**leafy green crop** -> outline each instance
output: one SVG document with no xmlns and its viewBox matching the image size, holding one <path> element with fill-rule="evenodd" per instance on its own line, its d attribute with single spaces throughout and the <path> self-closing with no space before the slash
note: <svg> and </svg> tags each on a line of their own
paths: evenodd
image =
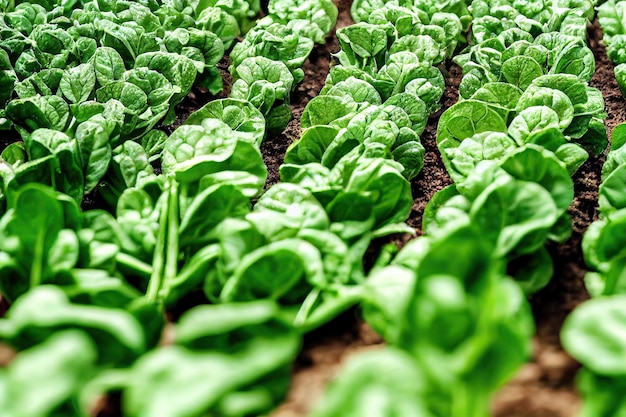
<svg viewBox="0 0 626 417">
<path fill-rule="evenodd" d="M 626 76 L 625 72 L 626 68 L 626 41 L 626 29 L 624 26 L 624 8 L 626 4 L 621 1 L 610 0 L 605 2 L 598 7 L 598 19 L 603 31 L 603 40 L 607 47 L 607 54 L 611 60 L 615 65 L 614 72 L 618 85 L 621 89 L 623 96 L 626 92 Z"/>
<path fill-rule="evenodd" d="M 330 384 L 324 400 L 316 405 L 314 410 L 311 414 L 312 417 L 369 417 L 385 415 L 400 415 L 408 417 L 429 417 L 433 415 L 427 411 L 428 382 L 426 377 L 409 354 L 397 348 L 387 348 L 382 350 L 361 354 L 350 359 L 337 379 Z"/>
<path fill-rule="evenodd" d="M 95 371 L 96 345 L 83 333 L 76 330 L 65 330 L 52 336 L 46 341 L 21 353 L 6 370 L 0 371 L 0 404 L 7 416 L 14 417 L 22 416 L 45 417 L 56 414 L 74 415 L 75 411 L 73 405 L 77 400 L 77 393 L 92 377 Z"/>
<path fill-rule="evenodd" d="M 585 280 L 590 293 L 594 296 L 621 294 L 623 286 L 621 275 L 623 260 L 621 244 L 621 237 L 624 221 L 623 221 L 626 202 L 621 195 L 624 172 L 624 139 L 626 139 L 624 125 L 620 125 L 612 131 L 612 144 L 602 171 L 602 180 L 599 190 L 598 204 L 599 202 L 600 219 L 591 224 L 583 239 L 583 249 L 586 262 L 590 270 L 586 276 Z"/>
<path fill-rule="evenodd" d="M 0 154 L 0 292 L 12 305 L 0 322 L 0 340 L 18 351 L 17 358 L 0 372 L 0 406 L 13 416 L 90 415 L 97 400 L 109 394 L 120 398 L 121 413 L 130 416 L 249 417 L 268 414 L 284 397 L 302 336 L 359 303 L 365 318 L 390 347 L 352 363 L 314 417 L 398 415 L 440 417 L 485 417 L 493 393 L 531 356 L 532 317 L 524 296 L 546 285 L 553 272 L 545 241 L 564 241 L 572 230 L 567 210 L 574 194 L 571 177 L 587 158 L 587 150 L 599 153 L 605 148 L 603 96 L 587 84 L 593 72 L 593 56 L 582 38 L 593 4 L 461 1 L 356 0 L 351 9 L 356 24 L 336 30 L 340 48 L 322 92 L 308 103 L 300 119 L 303 135 L 288 148 L 277 185 L 266 186 L 267 171 L 260 150 L 264 138 L 282 131 L 291 119 L 291 94 L 304 78 L 303 64 L 334 28 L 338 13 L 332 1 L 269 0 L 263 19 L 259 0 L 40 1 L 35 4 L 0 0 L 0 127 L 22 138 Z M 455 184 L 437 193 L 424 211 L 424 235 L 401 249 L 386 245 L 370 272 L 363 264 L 373 239 L 413 231 L 405 222 L 413 207 L 410 182 L 423 170 L 425 149 L 419 141 L 429 117 L 438 111 L 445 88 L 443 67 L 469 38 L 477 41 L 455 58 L 464 71 L 460 102 L 441 116 L 437 143 Z M 584 241 L 597 272 L 588 279 L 597 292 L 607 294 L 621 291 L 621 208 L 621 130 L 616 131 L 601 193 L 601 221 Z M 616 348 L 597 360 L 591 352 L 619 326 L 611 323 L 588 335 L 584 310 L 570 334 L 575 355 L 588 364 L 586 392 L 602 392 L 600 382 L 619 381 Z M 217 94 L 223 85 L 217 64 L 230 47 L 231 98 L 210 101 L 174 129 L 160 129 L 175 120 L 175 108 L 195 85 Z M 106 210 L 80 210 L 83 195 L 96 191 Z M 615 314 L 613 304 L 594 314 Z M 473 35 L 466 37 L 472 12 Z"/>
<path fill-rule="evenodd" d="M 164 134 L 152 129 L 159 124 L 169 124 L 175 119 L 174 108 L 187 94 L 194 85 L 204 85 L 214 94 L 222 89 L 222 81 L 216 65 L 224 53 L 224 43 L 229 44 L 240 31 L 236 18 L 219 20 L 229 10 L 226 4 L 188 4 L 184 2 L 112 2 L 83 1 L 74 8 L 51 2 L 44 5 L 25 3 L 10 7 L 0 20 L 0 30 L 3 34 L 0 44 L 1 69 L 0 94 L 2 128 L 16 128 L 24 141 L 24 146 L 14 145 L 10 154 L 4 153 L 0 197 L 4 198 L 21 185 L 32 181 L 44 183 L 81 201 L 84 194 L 93 191 L 106 174 L 115 148 L 130 140 L 141 140 L 152 160 L 161 152 Z M 253 16 L 260 9 L 252 4 L 250 9 Z"/>
<path fill-rule="evenodd" d="M 281 398 L 289 383 L 289 365 L 296 355 L 300 346 L 300 337 L 292 327 L 279 318 L 279 311 L 276 305 L 268 301 L 255 301 L 248 303 L 235 303 L 217 306 L 198 306 L 183 315 L 174 330 L 174 345 L 160 348 L 145 355 L 129 370 L 123 385 L 123 409 L 127 416 L 158 416 L 165 410 L 172 415 L 200 416 L 209 413 L 216 416 L 236 416 L 257 415 L 272 409 Z M 171 401 L 168 395 L 173 395 L 185 401 Z M 205 323 L 213 323 L 213 327 L 206 327 Z"/>
<path fill-rule="evenodd" d="M 472 36 L 479 42 L 489 39 L 508 29 L 519 29 L 530 34 L 534 37 L 546 32 L 557 32 L 582 38 L 586 38 L 586 25 L 588 21 L 593 19 L 595 1 L 542 1 L 530 3 L 522 0 L 505 1 L 495 0 L 478 0 L 471 3 L 472 22 Z"/>
<path fill-rule="evenodd" d="M 577 376 L 577 385 L 584 399 L 580 416 L 614 416 L 623 414 L 626 406 L 623 400 L 624 380 L 625 376 L 623 362 L 624 339 L 619 336 L 622 332 L 623 324 L 623 307 L 624 295 L 619 292 L 609 297 L 598 297 L 584 303 L 578 307 L 569 315 L 564 324 L 561 333 L 561 339 L 565 349 L 584 366 Z"/>
<path fill-rule="evenodd" d="M 304 78 L 303 64 L 313 50 L 314 43 L 324 43 L 327 35 L 335 25 L 338 13 L 337 7 L 330 0 L 318 1 L 294 2 L 290 0 L 273 0 L 268 3 L 269 14 L 258 21 L 241 42 L 235 45 L 230 54 L 230 71 L 234 81 L 231 92 L 231 98 L 247 100 L 259 109 L 265 118 L 267 132 L 278 133 L 283 131 L 293 116 L 289 106 L 291 93 Z"/>
<path fill-rule="evenodd" d="M 485 416 L 492 394 L 530 355 L 530 337 L 534 329 L 531 312 L 519 287 L 504 275 L 501 259 L 493 254 L 492 242 L 482 238 L 481 227 L 471 224 L 464 224 L 450 229 L 447 233 L 434 237 L 420 237 L 403 248 L 390 265 L 375 270 L 366 282 L 367 291 L 363 303 L 365 318 L 392 346 L 383 350 L 356 358 L 348 364 L 342 376 L 329 388 L 327 399 L 319 405 L 312 416 L 379 415 L 393 412 L 418 416 Z M 455 252 L 455 263 L 448 262 L 451 251 Z"/>
</svg>

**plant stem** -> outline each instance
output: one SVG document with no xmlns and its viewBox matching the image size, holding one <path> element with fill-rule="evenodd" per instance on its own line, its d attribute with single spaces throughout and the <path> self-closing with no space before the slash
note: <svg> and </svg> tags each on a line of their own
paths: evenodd
<svg viewBox="0 0 626 417">
<path fill-rule="evenodd" d="M 168 223 L 167 240 L 165 266 L 164 276 L 162 284 L 162 288 L 159 294 L 159 301 L 162 302 L 167 296 L 170 290 L 172 280 L 176 278 L 178 271 L 178 266 L 179 244 L 178 240 L 179 218 L 179 205 L 178 184 L 172 180 L 169 197 L 168 212 Z"/>
<path fill-rule="evenodd" d="M 153 270 L 152 266 L 146 263 L 139 260 L 134 257 L 121 252 L 116 255 L 115 259 L 120 268 L 126 270 L 124 271 L 129 271 L 149 280 Z"/>
<path fill-rule="evenodd" d="M 159 291 L 162 285 L 164 262 L 164 254 L 166 242 L 168 213 L 169 197 L 168 193 L 170 186 L 170 182 L 166 180 L 164 196 L 162 194 L 163 202 L 161 208 L 159 220 L 159 228 L 156 246 L 155 247 L 153 261 L 153 267 L 146 294 L 148 301 L 157 302 L 158 300 Z"/>
<path fill-rule="evenodd" d="M 293 323 L 302 333 L 306 333 L 317 328 L 331 320 L 354 305 L 362 301 L 364 295 L 362 286 L 342 286 L 335 289 L 336 293 L 329 293 L 325 299 L 322 298 L 322 290 L 318 288 L 314 288 L 306 298 L 293 321 Z"/>
<path fill-rule="evenodd" d="M 30 287 L 33 288 L 41 284 L 43 276 L 43 254 L 45 241 L 45 237 L 46 229 L 40 228 L 38 232 L 34 250 L 34 257 L 30 277 Z"/>
</svg>

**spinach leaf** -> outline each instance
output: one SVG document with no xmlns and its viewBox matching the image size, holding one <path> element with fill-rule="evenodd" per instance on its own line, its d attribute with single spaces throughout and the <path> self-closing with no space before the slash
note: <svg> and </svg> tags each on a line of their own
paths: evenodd
<svg viewBox="0 0 626 417">
<path fill-rule="evenodd" d="M 66 330 L 52 336 L 45 342 L 20 353 L 7 369 L 0 371 L 0 403 L 9 417 L 24 415 L 29 415 L 35 417 L 43 417 L 54 413 L 77 414 L 74 403 L 77 399 L 82 388 L 92 376 L 95 371 L 96 347 L 92 341 L 82 332 L 75 330 Z"/>
<path fill-rule="evenodd" d="M 279 311 L 276 305 L 268 301 L 213 306 L 199 306 L 186 313 L 175 330 L 175 345 L 158 349 L 145 355 L 137 361 L 129 373 L 123 395 L 124 412 L 131 416 L 146 415 L 157 415 L 165 408 L 170 412 L 196 416 L 206 412 L 221 416 L 251 415 L 265 412 L 275 406 L 282 398 L 287 388 L 289 369 L 288 364 L 295 358 L 300 346 L 300 338 L 293 328 L 279 318 Z M 173 392 L 188 399 L 182 402 L 167 401 L 160 393 Z M 221 324 L 212 328 L 196 325 L 208 321 Z M 156 375 L 169 375 L 165 379 Z"/>
<path fill-rule="evenodd" d="M 238 136 L 259 147 L 265 136 L 265 119 L 262 114 L 254 105 L 247 101 L 235 99 L 221 99 L 212 101 L 190 115 L 184 123 L 186 125 L 200 125 L 204 119 L 210 118 L 219 120 L 227 124 L 233 131 L 237 132 Z"/>
<path fill-rule="evenodd" d="M 621 359 L 622 351 L 626 345 L 619 340 L 620 329 L 623 324 L 623 310 L 620 305 L 623 300 L 624 296 L 613 296 L 609 298 L 598 298 L 585 302 L 571 313 L 564 324 L 562 332 L 562 340 L 567 350 L 577 359 L 582 362 L 587 369 L 599 375 L 612 376 L 624 375 L 624 364 Z M 604 317 L 599 322 L 598 317 Z"/>
<path fill-rule="evenodd" d="M 396 414 L 408 417 L 429 417 L 433 415 L 428 410 L 428 389 L 425 375 L 414 360 L 412 356 L 397 348 L 386 348 L 381 350 L 360 354 L 349 360 L 339 377 L 328 386 L 324 398 L 313 410 L 311 417 L 366 416 L 391 415 Z"/>
<path fill-rule="evenodd" d="M 164 147 L 162 163 L 163 172 L 169 175 L 175 175 L 178 181 L 188 184 L 203 180 L 206 184 L 226 181 L 232 184 L 236 184 L 243 189 L 245 195 L 251 197 L 259 193 L 264 183 L 267 172 L 258 148 L 251 143 L 238 137 L 228 125 L 215 119 L 204 119 L 201 125 L 184 125 L 177 129 L 170 137 Z"/>
<path fill-rule="evenodd" d="M 1 219 L 0 230 L 3 237 L 1 246 L 2 292 L 12 302 L 29 289 L 45 283 L 54 283 L 61 284 L 67 280 L 67 271 L 75 266 L 78 256 L 78 240 L 73 230 L 64 228 L 66 218 L 72 210 L 78 212 L 78 207 L 69 201 L 61 201 L 55 192 L 39 184 L 29 184 L 10 197 L 7 213 Z"/>
<path fill-rule="evenodd" d="M 318 1 L 306 1 L 296 4 L 290 1 L 280 0 L 271 0 L 268 4 L 268 11 L 273 20 L 286 25 L 300 34 L 312 39 L 315 42 L 321 44 L 325 42 L 326 35 L 334 28 L 338 14 L 337 8 L 332 1 L 328 0 Z"/>
<path fill-rule="evenodd" d="M 308 37 L 299 35 L 292 29 L 279 23 L 273 23 L 271 18 L 259 22 L 246 36 L 243 41 L 235 45 L 230 55 L 231 61 L 230 69 L 231 73 L 247 58 L 262 56 L 269 59 L 285 63 L 291 72 L 296 83 L 300 83 L 305 75 L 301 67 L 313 48 L 313 41 Z"/>
<path fill-rule="evenodd" d="M 21 297 L 12 305 L 11 312 L 0 322 L 0 333 L 2 338 L 19 348 L 27 348 L 48 339 L 62 329 L 75 328 L 83 330 L 90 335 L 98 349 L 97 359 L 99 364 L 111 366 L 126 366 L 146 350 L 146 342 L 143 330 L 137 319 L 124 310 L 96 306 L 72 304 L 60 288 L 53 286 L 38 286 Z"/>
</svg>

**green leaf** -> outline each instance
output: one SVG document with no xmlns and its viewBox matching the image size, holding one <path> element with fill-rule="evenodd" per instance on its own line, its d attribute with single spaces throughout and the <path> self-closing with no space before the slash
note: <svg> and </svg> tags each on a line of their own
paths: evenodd
<svg viewBox="0 0 626 417">
<path fill-rule="evenodd" d="M 269 112 L 266 117 L 267 127 L 267 132 L 274 135 L 282 133 L 285 129 L 290 121 L 293 117 L 292 111 L 290 106 L 284 103 L 280 105 L 272 108 Z"/>
<path fill-rule="evenodd" d="M 315 1 L 308 0 L 297 5 L 281 0 L 271 0 L 268 4 L 269 15 L 276 16 L 282 23 L 291 24 L 296 28 L 303 27 L 307 29 L 299 33 L 309 35 L 316 43 L 323 44 L 325 41 L 325 36 L 334 28 L 338 14 L 337 8 L 331 0 Z M 302 25 L 296 25 L 296 21 L 302 21 Z"/>
<path fill-rule="evenodd" d="M 66 410 L 77 413 L 72 404 L 76 400 L 82 388 L 92 376 L 95 370 L 96 349 L 93 342 L 83 333 L 75 330 L 67 330 L 51 336 L 47 341 L 30 349 L 21 352 L 8 368 L 5 374 L 0 374 L 0 381 L 2 376 L 6 374 L 6 383 L 4 393 L 0 394 L 0 398 L 4 397 L 6 401 L 0 401 L 8 417 L 16 417 L 26 415 L 34 417 L 43 417 L 60 410 Z"/>
<path fill-rule="evenodd" d="M 545 105 L 526 107 L 519 112 L 511 122 L 508 129 L 509 135 L 514 138 L 519 146 L 531 140 L 534 134 L 543 131 L 561 127 L 559 115 L 549 107 Z"/>
<path fill-rule="evenodd" d="M 119 100 L 131 114 L 139 114 L 148 106 L 148 96 L 137 86 L 128 82 L 120 81 L 113 81 L 100 88 L 96 92 L 97 101 L 104 103 L 112 99 Z"/>
<path fill-rule="evenodd" d="M 100 86 L 104 86 L 112 82 L 120 80 L 123 74 L 126 70 L 122 58 L 117 51 L 109 47 L 99 47 L 95 52 L 93 58 L 93 64 L 97 81 Z"/>
<path fill-rule="evenodd" d="M 346 97 L 355 102 L 360 103 L 367 103 L 380 105 L 382 101 L 380 95 L 373 86 L 369 83 L 351 76 L 345 80 L 340 81 L 335 84 L 325 93 L 330 96 Z"/>
<path fill-rule="evenodd" d="M 22 188 L 13 196 L 14 200 L 9 203 L 9 211 L 2 219 L 0 230 L 3 242 L 0 246 L 6 257 L 1 264 L 2 269 L 8 267 L 15 271 L 12 275 L 6 271 L 1 282 L 3 294 L 11 300 L 15 300 L 20 295 L 30 289 L 55 277 L 47 261 L 48 255 L 56 241 L 58 235 L 63 227 L 64 221 L 63 207 L 52 190 L 39 184 L 32 184 Z"/>
<path fill-rule="evenodd" d="M 244 351 L 240 354 L 229 354 L 213 352 L 195 352 L 179 346 L 169 346 L 152 351 L 136 362 L 128 376 L 122 404 L 124 414 L 130 417 L 155 417 L 164 412 L 168 415 L 201 415 L 208 412 L 220 415 L 261 415 L 273 408 L 281 395 L 288 389 L 284 379 L 288 373 L 287 366 L 296 356 L 299 345 L 296 337 L 290 339 L 282 338 L 278 344 L 260 343 L 256 346 L 259 350 Z M 179 399 L 175 402 L 165 400 L 164 392 Z"/>
<path fill-rule="evenodd" d="M 596 417 L 620 417 L 626 415 L 626 405 L 621 394 L 626 388 L 626 382 L 621 375 L 616 377 L 609 377 L 595 373 L 587 369 L 582 368 L 577 377 L 577 387 L 583 398 L 583 402 L 581 412 L 581 416 Z"/>
<path fill-rule="evenodd" d="M 615 77 L 617 81 L 618 85 L 623 96 L 626 96 L 626 63 L 623 63 L 616 66 L 615 65 L 614 71 Z"/>
<path fill-rule="evenodd" d="M 626 299 L 625 294 L 608 297 L 600 297 L 587 301 L 576 308 L 566 319 L 561 332 L 561 340 L 566 350 L 576 359 L 593 372 L 601 375 L 612 376 L 624 375 L 626 371 L 626 365 L 622 359 L 626 354 L 626 344 L 624 328 L 626 324 L 626 315 L 622 307 Z"/>
<path fill-rule="evenodd" d="M 186 125 L 200 125 L 204 119 L 217 119 L 227 124 L 231 129 L 239 134 L 241 138 L 246 140 L 259 147 L 265 136 L 265 119 L 261 113 L 250 103 L 244 100 L 228 99 L 219 99 L 210 102 L 190 115 L 184 123 Z"/>
<path fill-rule="evenodd" d="M 299 239 L 284 239 L 267 245 L 252 252 L 243 258 L 240 264 L 226 283 L 219 298 L 224 302 L 241 301 L 249 301 L 259 299 L 283 300 L 292 303 L 300 301 L 303 293 L 308 291 L 313 283 L 319 283 L 324 282 L 324 275 L 320 253 L 314 246 L 307 242 Z M 283 266 L 278 268 L 278 264 Z"/>
<path fill-rule="evenodd" d="M 573 106 L 577 109 L 588 102 L 587 85 L 577 76 L 570 74 L 552 74 L 539 77 L 532 81 L 532 85 L 538 87 L 545 87 L 559 90 L 566 94 Z M 576 113 L 580 113 L 578 110 Z"/>
<path fill-rule="evenodd" d="M 184 314 L 176 325 L 175 344 L 183 346 L 196 351 L 207 351 L 231 354 L 253 348 L 254 344 L 264 339 L 275 337 L 293 337 L 289 325 L 278 318 L 280 311 L 277 304 L 268 300 L 258 300 L 244 303 L 230 303 L 226 304 L 197 306 Z M 213 322 L 216 325 L 207 327 L 201 323 Z"/>
<path fill-rule="evenodd" d="M 502 65 L 502 73 L 506 81 L 516 86 L 522 90 L 525 90 L 530 85 L 534 79 L 543 75 L 543 71 L 540 65 L 533 59 L 527 56 L 522 55 L 513 57 L 505 61 Z"/>
<path fill-rule="evenodd" d="M 15 165 L 18 163 L 24 163 L 27 157 L 23 142 L 14 142 L 6 147 L 0 154 L 0 159 L 6 163 L 11 165 Z"/>
<path fill-rule="evenodd" d="M 622 191 L 624 186 L 626 185 L 626 165 L 620 165 L 607 175 L 603 177 L 599 190 L 599 208 L 601 213 L 605 216 L 616 210 L 618 210 L 626 207 L 626 199 Z"/>
<path fill-rule="evenodd" d="M 244 196 L 239 188 L 233 184 L 220 184 L 215 186 L 205 189 L 194 198 L 182 217 L 179 228 L 180 240 L 180 247 L 183 248 L 187 245 L 196 245 L 202 242 L 213 230 L 220 222 L 229 217 L 243 217 L 250 212 L 250 206 L 249 199 Z"/>
<path fill-rule="evenodd" d="M 242 189 L 245 195 L 250 197 L 256 195 L 263 186 L 267 172 L 259 150 L 251 143 L 240 139 L 236 136 L 228 125 L 215 119 L 204 119 L 201 125 L 184 125 L 178 128 L 170 137 L 166 143 L 164 149 L 162 163 L 163 172 L 169 175 L 175 175 L 177 180 L 186 183 L 192 183 L 203 179 L 205 186 L 221 182 L 228 182 L 236 184 Z"/>
<path fill-rule="evenodd" d="M 484 232 L 485 238 L 492 239 L 496 246 L 496 253 L 500 256 L 504 256 L 513 251 L 518 254 L 526 254 L 536 251 L 543 245 L 552 226 L 560 216 L 560 212 L 551 196 L 545 188 L 533 182 L 508 179 L 503 181 L 498 181 L 487 187 L 485 191 L 481 193 L 473 204 L 470 212 L 471 222 Z"/>
<path fill-rule="evenodd" d="M 94 341 L 98 349 L 98 363 L 111 366 L 126 366 L 146 350 L 144 334 L 139 322 L 125 310 L 86 305 L 71 304 L 61 289 L 54 286 L 41 286 L 31 290 L 14 303 L 7 318 L 3 319 L 0 328 L 1 335 L 19 348 L 30 347 L 47 339 L 61 329 L 78 328 L 88 333 Z"/>
<path fill-rule="evenodd" d="M 197 13 L 196 21 L 198 25 L 204 29 L 210 31 L 218 36 L 222 41 L 223 45 L 226 50 L 230 49 L 232 43 L 240 33 L 240 29 L 234 16 L 219 7 L 206 7 Z"/>
<path fill-rule="evenodd" d="M 87 193 L 93 190 L 97 185 L 108 169 L 112 157 L 111 140 L 111 135 L 116 127 L 116 124 L 100 116 L 95 116 L 85 122 L 81 123 L 76 130 L 75 137 L 82 156 L 82 168 L 85 179 L 84 192 Z"/>
<path fill-rule="evenodd" d="M 390 38 L 390 32 L 393 26 L 389 25 L 372 25 L 364 23 L 358 23 L 337 30 L 337 37 L 342 50 L 336 55 L 343 66 L 350 66 L 375 72 L 383 65 Z"/>
<path fill-rule="evenodd" d="M 553 277 L 554 269 L 552 258 L 545 247 L 541 247 L 535 252 L 524 255 L 514 259 L 509 266 L 509 272 L 522 289 L 527 296 L 535 293 L 545 287 Z"/>
<path fill-rule="evenodd" d="M 433 110 L 433 106 L 437 107 L 440 96 L 436 100 L 435 104 L 430 103 L 430 107 L 421 97 L 415 95 L 411 92 L 395 94 L 386 101 L 383 106 L 384 111 L 390 114 L 393 120 L 395 115 L 399 115 L 399 108 L 406 114 L 411 122 L 411 126 L 406 126 L 411 128 L 417 135 L 421 135 L 426 126 L 428 112 Z M 417 87 L 417 79 L 407 83 L 407 89 Z M 396 118 L 394 121 L 399 127 L 403 127 Z M 414 81 L 416 84 L 410 86 Z M 429 99 L 429 97 L 424 98 Z"/>
<path fill-rule="evenodd" d="M 234 69 L 233 74 L 234 82 L 231 94 L 232 98 L 239 99 L 246 99 L 251 102 L 265 114 L 267 113 L 274 103 L 274 99 L 288 103 L 292 87 L 294 83 L 294 79 L 288 67 L 282 62 L 278 61 L 274 61 L 264 57 L 251 57 L 244 60 Z M 269 95 L 269 91 L 265 91 L 267 88 L 273 92 Z M 261 83 L 265 88 L 257 87 Z"/>
<path fill-rule="evenodd" d="M 60 90 L 65 97 L 72 103 L 78 103 L 83 102 L 89 99 L 96 85 L 96 75 L 94 71 L 94 67 L 90 64 L 82 64 L 64 72 L 60 82 Z"/>
<path fill-rule="evenodd" d="M 37 129 L 29 136 L 25 140 L 26 149 L 31 161 L 46 157 L 51 154 L 57 159 L 53 161 L 50 170 L 41 174 L 48 175 L 49 180 L 44 183 L 52 185 L 60 191 L 70 195 L 78 201 L 82 200 L 84 184 L 84 178 L 81 160 L 81 156 L 76 142 L 63 133 L 52 129 Z"/>
<path fill-rule="evenodd" d="M 583 81 L 589 82 L 594 74 L 595 66 L 595 59 L 593 53 L 590 48 L 586 46 L 581 38 L 578 42 L 571 42 L 561 49 L 555 58 L 554 64 L 548 73 L 553 74 L 572 74 L 577 76 Z"/>
<path fill-rule="evenodd" d="M 456 104 L 443 113 L 440 119 L 437 134 L 437 143 L 440 148 L 452 147 L 475 134 L 488 131 L 503 132 L 507 131 L 506 123 L 498 113 L 487 105 L 481 102 L 472 100 L 466 100 Z M 444 163 L 449 164 L 444 153 Z"/>
<path fill-rule="evenodd" d="M 255 228 L 270 240 L 278 240 L 304 233 L 307 229 L 312 229 L 317 232 L 328 229 L 331 225 L 325 209 L 309 190 L 297 185 L 284 182 L 280 182 L 271 187 L 265 192 L 254 206 L 254 211 L 246 217 L 254 224 Z"/>
<path fill-rule="evenodd" d="M 569 126 L 573 119 L 574 113 L 574 108 L 568 96 L 563 92 L 556 89 L 544 87 L 529 86 L 519 99 L 516 109 L 519 112 L 533 106 L 545 106 L 550 108 L 556 112 L 559 117 L 559 127 L 564 130 Z"/>
<path fill-rule="evenodd" d="M 457 144 L 451 141 L 445 141 L 440 144 L 439 148 L 449 162 L 448 165 L 448 171 L 452 179 L 458 183 L 462 182 L 474 173 L 481 161 L 501 161 L 518 146 L 512 138 L 504 133 L 498 132 L 483 132 L 474 135 Z"/>
<path fill-rule="evenodd" d="M 66 102 L 59 96 L 54 95 L 50 96 L 35 96 L 24 99 L 19 99 L 13 100 L 6 106 L 6 116 L 17 125 L 25 127 L 31 131 L 40 128 L 47 128 L 61 131 L 65 130 L 69 120 L 69 108 Z"/>
<path fill-rule="evenodd" d="M 150 164 L 146 153 L 142 146 L 132 141 L 125 141 L 123 144 L 112 150 L 112 155 L 110 160 L 105 183 L 99 189 L 111 206 L 115 206 L 121 193 L 128 188 L 139 187 L 143 183 L 155 177 L 154 170 Z"/>
<path fill-rule="evenodd" d="M 400 415 L 407 417 L 429 417 L 433 415 L 427 411 L 427 379 L 423 372 L 411 356 L 401 349 L 390 347 L 360 354 L 350 358 L 339 377 L 328 386 L 323 400 L 318 402 L 313 410 L 312 417 L 337 417 L 350 415 L 366 417 Z"/>
<path fill-rule="evenodd" d="M 303 129 L 313 126 L 320 125 L 330 125 L 331 123 L 335 125 L 342 123 L 346 116 L 351 114 L 357 110 L 357 103 L 348 98 L 342 97 L 323 95 L 312 99 L 305 108 L 301 116 L 301 125 Z"/>
<path fill-rule="evenodd" d="M 160 130 L 152 130 L 142 137 L 141 141 L 141 145 L 144 149 L 150 161 L 157 159 L 161 156 L 165 143 L 168 137 L 166 133 Z"/>
<path fill-rule="evenodd" d="M 145 67 L 160 73 L 165 76 L 172 85 L 179 88 L 179 92 L 172 97 L 171 102 L 177 104 L 188 94 L 196 79 L 197 72 L 193 63 L 189 58 L 178 54 L 161 52 L 147 52 L 138 56 L 135 61 L 135 68 Z M 170 109 L 170 113 L 164 122 L 166 124 L 171 123 L 174 117 L 173 106 Z"/>
<path fill-rule="evenodd" d="M 471 97 L 471 99 L 487 103 L 495 110 L 499 112 L 502 118 L 506 121 L 510 120 L 509 115 L 514 112 L 518 101 L 522 94 L 522 90 L 514 85 L 509 83 L 497 82 L 492 83 L 486 83 L 475 92 Z"/>
</svg>

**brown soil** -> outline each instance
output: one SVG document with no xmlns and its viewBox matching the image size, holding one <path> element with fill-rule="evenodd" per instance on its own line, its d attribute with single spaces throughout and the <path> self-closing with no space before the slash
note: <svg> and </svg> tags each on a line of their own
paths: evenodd
<svg viewBox="0 0 626 417">
<path fill-rule="evenodd" d="M 516 377 L 502 388 L 494 400 L 492 410 L 494 417 L 574 417 L 579 409 L 581 401 L 575 387 L 575 378 L 579 365 L 562 350 L 559 340 L 559 332 L 564 319 L 576 306 L 588 298 L 582 279 L 586 271 L 580 245 L 582 235 L 590 223 L 597 218 L 596 207 L 601 168 L 605 159 L 604 155 L 591 156 L 574 177 L 575 198 L 569 210 L 573 225 L 573 234 L 567 242 L 549 247 L 555 263 L 555 275 L 550 284 L 530 299 L 536 321 L 537 331 L 533 341 L 534 354 L 531 361 L 520 369 Z M 355 353 L 381 347 L 383 342 L 359 316 L 356 310 L 348 313 L 321 329 L 306 337 L 304 347 L 294 367 L 292 387 L 285 402 L 273 413 L 271 417 L 299 417 L 307 415 L 313 405 L 322 398 L 325 385 L 339 373 L 345 360 Z M 299 135 L 298 118 L 304 106 L 323 86 L 331 53 L 339 50 L 333 36 L 327 45 L 318 47 L 305 68 L 306 77 L 293 100 L 295 118 L 283 134 L 275 138 L 269 138 L 262 148 L 270 171 L 270 183 L 275 182 L 278 177 L 274 167 L 279 165 L 286 148 Z M 433 194 L 451 182 L 443 166 L 435 142 L 436 129 L 438 117 L 433 116 L 421 138 L 426 150 L 424 170 L 412 183 L 414 199 L 413 209 L 408 222 L 420 234 L 424 207 Z M 618 124 L 626 121 L 626 102 L 618 87 L 613 74 L 613 65 L 607 58 L 599 26 L 595 23 L 589 27 L 590 45 L 596 57 L 596 72 L 590 84 L 601 90 L 605 98 L 607 111 L 606 128 L 608 134 Z M 457 101 L 461 70 L 449 62 L 444 70 L 447 86 L 443 101 L 443 110 Z M 335 0 L 340 10 L 339 27 L 350 24 L 349 0 Z M 405 239 L 395 239 L 401 244 Z"/>
</svg>

